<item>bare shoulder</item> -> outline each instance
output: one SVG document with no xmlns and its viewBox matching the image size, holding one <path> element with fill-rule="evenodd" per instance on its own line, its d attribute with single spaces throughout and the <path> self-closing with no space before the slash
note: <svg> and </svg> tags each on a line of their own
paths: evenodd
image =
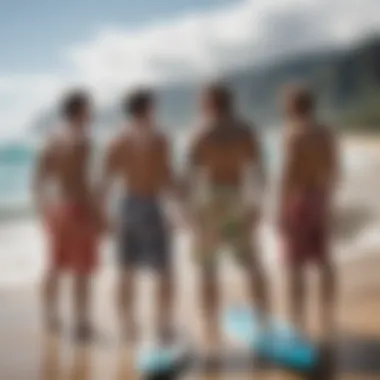
<svg viewBox="0 0 380 380">
<path fill-rule="evenodd" d="M 335 143 L 335 135 L 334 130 L 330 127 L 324 124 L 319 124 L 308 130 L 304 132 L 304 140 L 306 140 L 306 145 L 319 147 L 319 149 L 330 149 Z"/>
<path fill-rule="evenodd" d="M 108 145 L 108 151 L 110 152 L 114 152 L 119 151 L 129 145 L 131 137 L 130 136 L 130 132 L 126 129 L 122 129 L 124 130 L 119 131 L 110 141 Z"/>
<path fill-rule="evenodd" d="M 329 157 L 336 157 L 340 149 L 339 148 L 339 144 L 338 140 L 337 131 L 336 129 L 330 126 L 322 126 L 321 128 L 322 140 L 323 148 L 326 153 Z"/>
<path fill-rule="evenodd" d="M 236 122 L 236 128 L 242 133 L 249 135 L 255 132 L 255 129 L 254 124 L 249 121 L 245 119 L 238 119 Z"/>
<path fill-rule="evenodd" d="M 41 149 L 40 157 L 45 158 L 49 159 L 55 157 L 62 149 L 65 145 L 65 142 L 61 134 L 55 133 L 56 134 L 49 135 L 46 139 L 42 148 Z"/>
<path fill-rule="evenodd" d="M 299 129 L 289 129 L 285 132 L 283 142 L 284 140 L 284 146 L 285 152 L 289 152 L 287 153 L 292 154 L 295 152 L 300 150 L 304 144 L 308 141 L 309 137 L 308 133 L 306 131 Z"/>
<path fill-rule="evenodd" d="M 258 139 L 258 133 L 255 124 L 247 120 L 243 119 L 236 121 L 236 129 L 241 137 L 243 139 L 247 141 L 252 142 L 252 141 L 256 143 Z"/>
<path fill-rule="evenodd" d="M 318 130 L 322 138 L 328 142 L 335 141 L 336 137 L 336 130 L 332 127 L 328 125 L 323 124 L 323 125 L 318 126 Z"/>
<path fill-rule="evenodd" d="M 212 131 L 207 126 L 203 125 L 196 125 L 193 129 L 193 131 L 190 136 L 189 139 L 190 145 L 189 143 L 190 149 L 195 150 L 209 141 L 211 134 Z"/>
<path fill-rule="evenodd" d="M 171 142 L 169 137 L 167 133 L 162 129 L 157 129 L 155 132 L 154 137 L 155 141 L 159 147 L 165 148 L 163 149 L 169 148 Z"/>
<path fill-rule="evenodd" d="M 74 138 L 73 139 L 69 145 L 78 152 L 79 152 L 84 155 L 88 155 L 91 153 L 92 143 L 91 139 L 89 137 L 83 136 L 78 136 Z"/>
<path fill-rule="evenodd" d="M 255 156 L 260 155 L 261 150 L 259 138 L 255 125 L 247 120 L 242 119 L 237 121 L 234 129 L 236 130 L 236 140 L 239 145 L 243 148 L 251 155 Z"/>
<path fill-rule="evenodd" d="M 206 125 L 197 124 L 193 129 L 193 131 L 189 137 L 188 136 L 188 140 L 187 147 L 188 145 L 187 154 L 187 159 L 192 165 L 197 164 L 202 161 L 202 157 L 204 149 L 207 145 L 210 140 L 211 135 L 210 130 Z"/>
</svg>

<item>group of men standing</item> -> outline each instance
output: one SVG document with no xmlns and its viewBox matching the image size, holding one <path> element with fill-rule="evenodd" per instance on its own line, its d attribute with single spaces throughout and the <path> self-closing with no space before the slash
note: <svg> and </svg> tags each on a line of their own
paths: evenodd
<svg viewBox="0 0 380 380">
<path fill-rule="evenodd" d="M 43 291 L 45 323 L 49 330 L 59 330 L 60 320 L 57 306 L 60 274 L 67 270 L 74 274 L 74 293 L 75 337 L 87 340 L 93 333 L 89 306 L 90 280 L 97 266 L 99 242 L 106 232 L 116 232 L 118 273 L 117 300 L 122 334 L 128 339 L 136 338 L 138 330 L 133 308 L 136 270 L 146 265 L 157 273 L 158 281 L 157 329 L 159 338 L 164 342 L 172 340 L 173 271 L 171 243 L 172 229 L 163 205 L 162 196 L 168 196 L 174 200 L 179 211 L 177 221 L 194 233 L 193 253 L 200 270 L 200 297 L 208 341 L 217 346 L 219 337 L 216 271 L 220 246 L 225 243 L 229 245 L 234 258 L 248 276 L 253 304 L 266 315 L 270 307 L 266 276 L 262 266 L 255 232 L 262 216 L 262 196 L 267 186 L 265 164 L 258 136 L 252 125 L 237 114 L 231 89 L 222 83 L 211 83 L 202 90 L 199 103 L 202 120 L 189 147 L 185 174 L 179 176 L 173 171 L 170 140 L 158 126 L 156 118 L 156 100 L 153 91 L 141 89 L 130 94 L 123 103 L 123 108 L 129 120 L 108 146 L 103 162 L 100 178 L 94 182 L 90 174 L 92 146 L 88 133 L 92 112 L 91 98 L 84 91 L 73 91 L 62 102 L 63 127 L 49 139 L 38 160 L 34 186 L 36 200 L 44 222 L 49 249 L 49 259 Z M 285 99 L 286 126 L 284 136 L 284 154 L 277 222 L 278 235 L 284 246 L 284 267 L 288 272 L 290 317 L 302 327 L 305 303 L 304 266 L 309 262 L 316 263 L 321 273 L 322 321 L 327 331 L 333 322 L 334 274 L 329 248 L 330 216 L 331 204 L 338 175 L 337 149 L 333 133 L 315 119 L 313 94 L 307 89 L 293 86 L 287 92 Z M 112 225 L 107 215 L 111 184 L 120 180 L 125 191 L 120 203 L 118 223 Z M 48 193 L 50 180 L 54 180 L 59 195 L 52 200 Z"/>
</svg>

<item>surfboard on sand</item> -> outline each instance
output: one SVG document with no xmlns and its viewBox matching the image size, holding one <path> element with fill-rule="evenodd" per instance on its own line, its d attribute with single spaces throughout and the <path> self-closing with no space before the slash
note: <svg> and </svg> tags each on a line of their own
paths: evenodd
<svg viewBox="0 0 380 380">
<path fill-rule="evenodd" d="M 162 346 L 154 344 L 142 347 L 137 354 L 137 368 L 138 372 L 147 378 L 151 379 L 160 378 L 163 376 L 176 373 L 184 370 L 184 369 L 189 363 L 191 359 L 190 351 L 187 345 L 183 343 L 177 343 L 169 346 Z"/>
<path fill-rule="evenodd" d="M 273 363 L 299 371 L 306 371 L 313 370 L 319 362 L 319 353 L 314 344 L 289 324 L 273 317 L 266 322 L 266 329 L 262 331 L 258 313 L 243 307 L 227 309 L 222 316 L 223 328 L 227 336 L 241 343 Z M 178 342 L 169 346 L 152 345 L 148 346 L 142 346 L 137 353 L 137 369 L 144 379 L 158 379 L 181 372 L 194 365 L 194 353 L 185 342 Z"/>
<path fill-rule="evenodd" d="M 271 317 L 267 321 L 265 330 L 261 329 L 260 319 L 258 313 L 247 308 L 240 307 L 227 309 L 222 319 L 223 328 L 227 336 L 247 346 L 261 356 L 277 364 L 299 370 L 311 370 L 318 364 L 319 356 L 317 349 L 310 340 L 309 340 L 289 324 L 284 321 Z"/>
</svg>

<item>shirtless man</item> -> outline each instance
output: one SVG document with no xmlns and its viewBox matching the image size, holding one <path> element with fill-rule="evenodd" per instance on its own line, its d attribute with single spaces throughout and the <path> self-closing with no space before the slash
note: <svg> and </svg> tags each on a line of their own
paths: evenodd
<svg viewBox="0 0 380 380">
<path fill-rule="evenodd" d="M 97 243 L 100 228 L 99 215 L 94 207 L 93 196 L 89 180 L 89 162 L 91 150 L 91 144 L 87 135 L 91 111 L 91 102 L 89 96 L 81 91 L 74 91 L 65 97 L 61 109 L 64 122 L 61 129 L 50 139 L 38 158 L 34 181 L 34 192 L 37 206 L 44 219 L 47 233 L 50 252 L 48 268 L 44 284 L 44 314 L 46 326 L 49 330 L 57 330 L 60 324 L 58 310 L 59 275 L 66 270 L 74 274 L 74 289 L 75 331 L 77 338 L 82 339 L 88 338 L 91 332 L 91 328 L 89 312 L 90 280 L 96 267 L 97 257 Z M 58 196 L 53 200 L 49 191 L 52 182 L 58 191 Z"/>
<path fill-rule="evenodd" d="M 332 131 L 319 123 L 315 117 L 313 95 L 307 89 L 300 87 L 293 87 L 288 90 L 285 102 L 285 107 L 288 120 L 285 137 L 285 155 L 280 208 L 280 229 L 284 242 L 289 272 L 290 306 L 291 319 L 300 326 L 304 328 L 305 320 L 305 294 L 304 269 L 306 264 L 312 262 L 318 266 L 321 276 L 321 282 L 320 286 L 322 319 L 325 333 L 329 333 L 332 326 L 333 303 L 335 294 L 335 281 L 334 270 L 329 245 L 330 219 L 331 205 L 338 178 L 338 164 L 336 142 Z"/>
<path fill-rule="evenodd" d="M 187 179 L 194 218 L 195 242 L 195 253 L 201 269 L 201 298 L 203 310 L 205 314 L 205 329 L 210 359 L 214 358 L 219 341 L 217 279 L 216 266 L 219 250 L 224 243 L 228 243 L 236 260 L 246 272 L 250 280 L 253 301 L 262 312 L 267 310 L 267 291 L 264 273 L 261 267 L 255 242 L 255 231 L 260 219 L 261 198 L 264 187 L 264 169 L 260 147 L 256 134 L 249 124 L 237 116 L 233 106 L 232 95 L 227 87 L 219 83 L 213 83 L 206 87 L 201 97 L 201 106 L 205 120 L 190 148 Z"/>
<path fill-rule="evenodd" d="M 158 328 L 160 340 L 168 340 L 170 333 L 170 323 L 172 304 L 172 276 L 169 227 L 161 204 L 161 197 L 169 192 L 172 188 L 171 156 L 169 143 L 163 132 L 157 129 L 155 118 L 155 103 L 153 94 L 147 90 L 137 90 L 125 102 L 125 112 L 130 118 L 130 123 L 111 143 L 108 149 L 102 181 L 102 193 L 105 202 L 111 185 L 115 179 L 121 180 L 125 193 L 120 209 L 121 213 L 121 219 L 118 230 L 119 238 L 118 258 L 120 269 L 118 291 L 118 305 L 122 330 L 126 338 L 135 338 L 135 327 L 133 301 L 134 301 L 136 269 L 144 266 L 154 270 L 158 276 Z"/>
</svg>

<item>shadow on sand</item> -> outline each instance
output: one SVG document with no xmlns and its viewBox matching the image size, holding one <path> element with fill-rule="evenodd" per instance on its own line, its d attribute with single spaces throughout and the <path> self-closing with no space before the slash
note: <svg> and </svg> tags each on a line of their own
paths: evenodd
<svg viewBox="0 0 380 380">
<path fill-rule="evenodd" d="M 367 376 L 380 377 L 380 339 L 369 336 L 348 334 L 341 334 L 335 343 L 322 347 L 320 351 L 320 362 L 312 372 L 306 373 L 297 372 L 289 368 L 282 368 L 271 363 L 253 359 L 251 355 L 246 352 L 234 350 L 226 354 L 218 365 L 209 365 L 200 359 L 193 356 L 189 357 L 170 372 L 147 376 L 138 376 L 133 370 L 133 356 L 130 351 L 120 348 L 119 357 L 115 359 L 117 363 L 116 376 L 109 378 L 117 380 L 125 379 L 132 380 L 180 380 L 189 378 L 196 380 L 224 379 L 226 375 L 232 379 L 237 375 L 252 376 L 252 379 L 272 379 L 270 372 L 280 370 L 284 375 L 284 380 L 289 379 L 288 375 L 298 375 L 300 379 L 311 380 L 334 380 L 343 375 L 348 375 L 362 377 Z M 40 380 L 56 380 L 62 378 L 62 372 L 66 373 L 65 380 L 92 380 L 96 374 L 92 367 L 91 352 L 91 346 L 74 346 L 73 355 L 68 368 L 63 371 L 61 359 L 61 344 L 59 339 L 50 338 L 45 341 Z M 281 374 L 277 374 L 275 379 L 281 379 Z M 116 356 L 118 351 L 114 351 Z"/>
<path fill-rule="evenodd" d="M 284 380 L 289 379 L 288 375 L 298 375 L 297 378 L 308 380 L 333 380 L 339 378 L 343 375 L 360 376 L 380 376 L 380 338 L 375 338 L 367 336 L 342 334 L 335 344 L 326 345 L 320 349 L 320 360 L 318 365 L 313 371 L 307 372 L 301 372 L 295 371 L 289 368 L 281 368 L 272 363 L 261 361 L 253 361 L 252 357 L 237 352 L 233 352 L 225 359 L 221 365 L 212 367 L 206 365 L 202 367 L 194 363 L 200 363 L 201 359 L 193 360 L 192 364 L 187 366 L 183 366 L 182 370 L 178 369 L 169 373 L 153 375 L 140 378 L 143 380 L 181 380 L 186 378 L 191 373 L 194 375 L 190 379 L 199 380 L 207 380 L 223 378 L 227 374 L 233 378 L 233 375 L 243 375 L 248 376 L 252 373 L 252 379 L 263 380 L 272 378 L 269 373 L 274 370 L 281 369 L 284 374 Z M 281 379 L 281 375 L 278 373 L 276 379 Z"/>
</svg>

